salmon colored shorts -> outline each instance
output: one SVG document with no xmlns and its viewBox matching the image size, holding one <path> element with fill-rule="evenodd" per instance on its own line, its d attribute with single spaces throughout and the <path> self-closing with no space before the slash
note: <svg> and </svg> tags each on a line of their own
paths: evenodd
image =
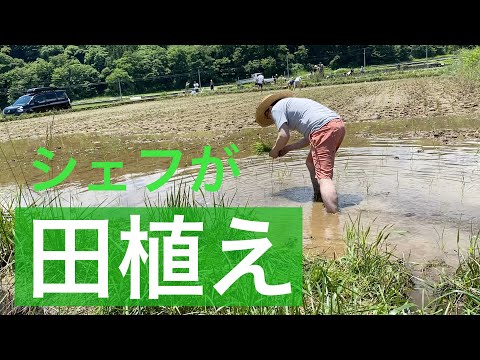
<svg viewBox="0 0 480 360">
<path fill-rule="evenodd" d="M 320 129 L 315 131 L 309 135 L 309 139 L 311 147 L 311 150 L 307 158 L 307 162 L 313 162 L 315 169 L 315 176 L 318 180 L 320 179 L 333 178 L 333 172 L 335 155 L 345 136 L 345 126 L 342 119 L 333 119 Z"/>
</svg>

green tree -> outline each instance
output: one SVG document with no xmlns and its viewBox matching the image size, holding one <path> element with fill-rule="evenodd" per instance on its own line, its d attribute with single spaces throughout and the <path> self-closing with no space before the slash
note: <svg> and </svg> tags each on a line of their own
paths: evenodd
<svg viewBox="0 0 480 360">
<path fill-rule="evenodd" d="M 229 81 L 235 80 L 235 69 L 231 67 L 231 61 L 230 59 L 226 57 L 221 57 L 223 58 L 218 58 L 213 61 L 213 73 L 216 75 L 212 76 L 212 77 L 216 78 L 216 82 L 220 82 Z"/>
<path fill-rule="evenodd" d="M 375 64 L 394 63 L 398 61 L 397 54 L 393 45 L 374 45 L 370 57 L 370 63 Z"/>
<path fill-rule="evenodd" d="M 109 66 L 112 61 L 107 50 L 103 47 L 98 45 L 91 46 L 87 46 L 84 59 L 84 64 L 90 65 L 95 68 L 100 73 L 105 67 Z"/>
<path fill-rule="evenodd" d="M 7 72 L 11 70 L 16 67 L 21 67 L 25 65 L 24 61 L 23 60 L 14 58 L 2 52 L 0 52 L 0 74 L 3 73 Z"/>
<path fill-rule="evenodd" d="M 263 56 L 262 47 L 261 45 L 240 45 L 235 48 L 232 59 L 235 64 L 239 66 L 245 66 L 250 61 L 260 60 Z"/>
<path fill-rule="evenodd" d="M 53 65 L 53 66 L 57 68 L 61 67 L 66 66 L 69 64 L 77 63 L 81 63 L 75 58 L 70 58 L 64 51 L 64 53 L 52 56 L 47 60 Z"/>
<path fill-rule="evenodd" d="M 16 67 L 4 74 L 8 85 L 8 101 L 12 102 L 21 95 L 23 95 L 28 88 L 46 86 L 50 85 L 51 76 L 54 68 L 53 65 L 40 58 L 34 62 L 28 63 L 21 67 Z"/>
<path fill-rule="evenodd" d="M 112 71 L 106 78 L 106 80 L 108 87 L 108 94 L 119 94 L 120 90 L 119 86 L 121 86 L 122 94 L 131 94 L 134 88 L 134 83 L 132 78 L 125 70 L 117 68 Z"/>
<path fill-rule="evenodd" d="M 188 56 L 188 61 L 190 68 L 191 72 L 196 72 L 200 71 L 202 77 L 206 77 L 210 78 L 215 77 L 214 68 L 214 59 L 211 55 L 213 49 L 209 46 L 201 46 L 197 45 L 189 47 Z"/>
<path fill-rule="evenodd" d="M 306 47 L 302 45 L 297 48 L 297 49 L 294 53 L 294 61 L 301 64 L 307 64 L 309 55 L 308 47 L 307 49 Z"/>
<path fill-rule="evenodd" d="M 47 86 L 50 85 L 52 75 L 54 70 L 54 65 L 40 58 L 33 62 L 27 65 L 35 75 L 38 80 L 39 85 L 43 85 Z"/>
<path fill-rule="evenodd" d="M 190 58 L 189 54 L 187 50 L 187 46 L 174 45 L 167 48 L 167 63 L 171 73 L 177 76 L 170 82 L 172 87 L 176 88 L 180 88 L 184 86 L 186 80 L 192 81 L 197 72 L 192 70 L 189 62 Z"/>
<path fill-rule="evenodd" d="M 37 45 L 12 45 L 11 48 L 10 56 L 24 60 L 26 62 L 31 62 L 36 60 L 39 56 L 39 50 L 41 46 Z"/>
<path fill-rule="evenodd" d="M 399 61 L 407 61 L 412 59 L 411 56 L 411 46 L 400 45 L 396 45 L 394 46 L 398 62 Z"/>
<path fill-rule="evenodd" d="M 260 67 L 265 76 L 272 76 L 275 74 L 276 68 L 276 60 L 272 57 L 267 57 L 269 58 L 264 58 L 260 60 Z"/>
<path fill-rule="evenodd" d="M 110 57 L 114 60 L 120 59 L 126 53 L 131 53 L 135 51 L 139 47 L 136 45 L 106 45 L 105 48 L 109 54 Z"/>
<path fill-rule="evenodd" d="M 0 73 L 0 108 L 3 108 L 9 105 L 8 98 L 8 91 L 7 80 L 5 74 Z"/>
<path fill-rule="evenodd" d="M 39 54 L 40 58 L 47 60 L 52 56 L 59 55 L 57 54 L 62 54 L 64 51 L 64 46 L 60 45 L 44 45 L 46 46 L 41 46 L 39 50 Z"/>
<path fill-rule="evenodd" d="M 328 64 L 329 67 L 333 70 L 335 70 L 341 67 L 341 59 L 340 55 L 335 55 L 330 61 Z"/>
<path fill-rule="evenodd" d="M 247 75 L 244 76 L 249 77 L 250 77 L 250 75 L 257 72 L 261 72 L 261 61 L 257 59 L 253 60 L 250 60 L 244 67 L 245 71 Z"/>
<path fill-rule="evenodd" d="M 11 48 L 8 46 L 1 46 L 0 48 L 0 52 L 7 55 L 10 55 L 11 51 Z"/>
<path fill-rule="evenodd" d="M 290 74 L 296 76 L 294 75 L 298 75 L 302 72 L 306 71 L 305 67 L 303 64 L 297 63 L 293 63 L 290 70 Z"/>
<path fill-rule="evenodd" d="M 166 64 L 167 64 L 167 52 L 163 47 L 157 46 L 140 46 L 133 52 L 127 52 L 120 58 L 113 62 L 116 68 L 124 70 L 130 75 L 134 82 L 135 91 L 140 92 L 149 91 L 155 89 L 162 89 L 166 88 L 165 77 L 170 71 Z"/>
<path fill-rule="evenodd" d="M 101 81 L 105 81 L 105 79 L 114 71 L 111 68 L 107 67 L 105 68 L 104 68 L 100 74 L 100 79 Z"/>
<path fill-rule="evenodd" d="M 65 48 L 64 52 L 65 56 L 69 59 L 77 59 L 80 63 L 84 63 L 85 53 L 85 49 L 78 47 L 80 46 L 73 45 L 69 45 Z"/>
<path fill-rule="evenodd" d="M 90 84 L 97 83 L 100 75 L 96 69 L 91 66 L 72 61 L 71 63 L 55 69 L 52 75 L 52 84 L 59 87 L 65 88 L 72 99 L 76 99 L 94 96 L 97 95 L 97 87 Z"/>
<path fill-rule="evenodd" d="M 427 45 L 416 45 L 411 47 L 411 53 L 412 57 L 420 59 L 425 58 L 432 57 L 437 55 L 441 55 L 445 53 L 445 47 L 441 46 Z"/>
</svg>

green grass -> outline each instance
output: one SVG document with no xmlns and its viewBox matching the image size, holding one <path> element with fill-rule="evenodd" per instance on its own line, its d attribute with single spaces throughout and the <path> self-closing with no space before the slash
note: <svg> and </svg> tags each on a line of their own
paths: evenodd
<svg viewBox="0 0 480 360">
<path fill-rule="evenodd" d="M 410 300 L 408 294 L 413 288 L 410 272 L 403 260 L 396 257 L 388 249 L 386 241 L 389 235 L 386 226 L 371 240 L 371 225 L 364 227 L 360 224 L 360 216 L 355 220 L 350 220 L 345 229 L 346 255 L 334 260 L 318 258 L 304 263 L 304 304 L 305 312 L 309 314 L 408 314 L 414 311 L 415 306 Z"/>
<path fill-rule="evenodd" d="M 295 314 L 299 315 L 334 314 L 408 314 L 414 311 L 415 305 L 410 302 L 408 295 L 413 286 L 409 272 L 403 261 L 394 257 L 392 253 L 385 249 L 385 242 L 389 236 L 383 229 L 371 242 L 370 237 L 371 227 L 362 228 L 359 218 L 346 226 L 346 241 L 347 251 L 345 256 L 337 259 L 325 259 L 320 257 L 309 259 L 304 257 L 303 264 L 304 279 L 303 288 L 303 307 L 232 307 L 228 306 L 218 307 L 106 307 L 98 308 L 97 312 L 101 314 L 126 314 L 130 315 L 149 314 L 155 315 L 166 314 L 247 315 L 286 315 Z"/>
<path fill-rule="evenodd" d="M 427 305 L 426 312 L 437 314 L 471 314 L 480 315 L 480 232 L 475 236 L 471 236 L 470 245 L 466 256 L 462 256 L 459 250 L 460 265 L 453 275 L 441 274 L 439 282 L 433 285 L 435 298 Z"/>
<path fill-rule="evenodd" d="M 472 49 L 463 49 L 459 52 L 458 59 L 454 64 L 454 71 L 457 76 L 464 79 L 478 82 L 480 79 L 480 45 Z"/>
<path fill-rule="evenodd" d="M 272 150 L 272 146 L 269 145 L 264 143 L 263 141 L 258 141 L 253 144 L 254 149 L 254 152 L 259 155 L 270 152 Z"/>
<path fill-rule="evenodd" d="M 8 203 L 0 206 L 0 271 L 9 266 L 13 263 L 14 247 L 14 212 L 13 201 Z"/>
</svg>

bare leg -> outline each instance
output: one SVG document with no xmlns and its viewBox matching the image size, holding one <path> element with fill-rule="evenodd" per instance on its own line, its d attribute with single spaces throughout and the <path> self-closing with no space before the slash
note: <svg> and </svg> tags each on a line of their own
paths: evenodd
<svg viewBox="0 0 480 360">
<path fill-rule="evenodd" d="M 305 163 L 309 171 L 314 193 L 314 200 L 322 202 L 322 198 L 320 190 L 320 185 L 315 175 L 315 167 L 314 165 L 311 150 L 308 155 Z"/>
<path fill-rule="evenodd" d="M 325 179 L 320 179 L 319 184 L 320 182 L 320 190 L 323 201 L 326 211 L 330 213 L 334 213 L 338 212 L 338 198 L 336 190 L 332 179 L 327 178 Z"/>
<path fill-rule="evenodd" d="M 326 129 L 327 133 L 317 134 L 314 133 L 310 140 L 315 152 L 314 155 L 312 152 L 312 159 L 317 166 L 319 175 L 318 180 L 320 187 L 321 196 L 326 210 L 329 213 L 335 213 L 339 211 L 338 204 L 338 197 L 333 180 L 333 172 L 335 155 L 345 135 L 345 128 L 342 121 L 334 121 L 327 124 Z"/>
</svg>

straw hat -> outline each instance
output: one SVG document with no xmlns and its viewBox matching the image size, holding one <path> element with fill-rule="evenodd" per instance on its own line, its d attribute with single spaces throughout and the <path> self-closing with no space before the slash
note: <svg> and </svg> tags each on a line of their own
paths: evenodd
<svg viewBox="0 0 480 360">
<path fill-rule="evenodd" d="M 265 117 L 265 112 L 271 105 L 273 103 L 278 100 L 289 97 L 294 97 L 294 93 L 288 90 L 284 90 L 273 94 L 268 95 L 262 99 L 261 103 L 257 106 L 256 113 L 256 122 L 263 127 L 265 127 L 273 124 L 273 120 Z"/>
</svg>

